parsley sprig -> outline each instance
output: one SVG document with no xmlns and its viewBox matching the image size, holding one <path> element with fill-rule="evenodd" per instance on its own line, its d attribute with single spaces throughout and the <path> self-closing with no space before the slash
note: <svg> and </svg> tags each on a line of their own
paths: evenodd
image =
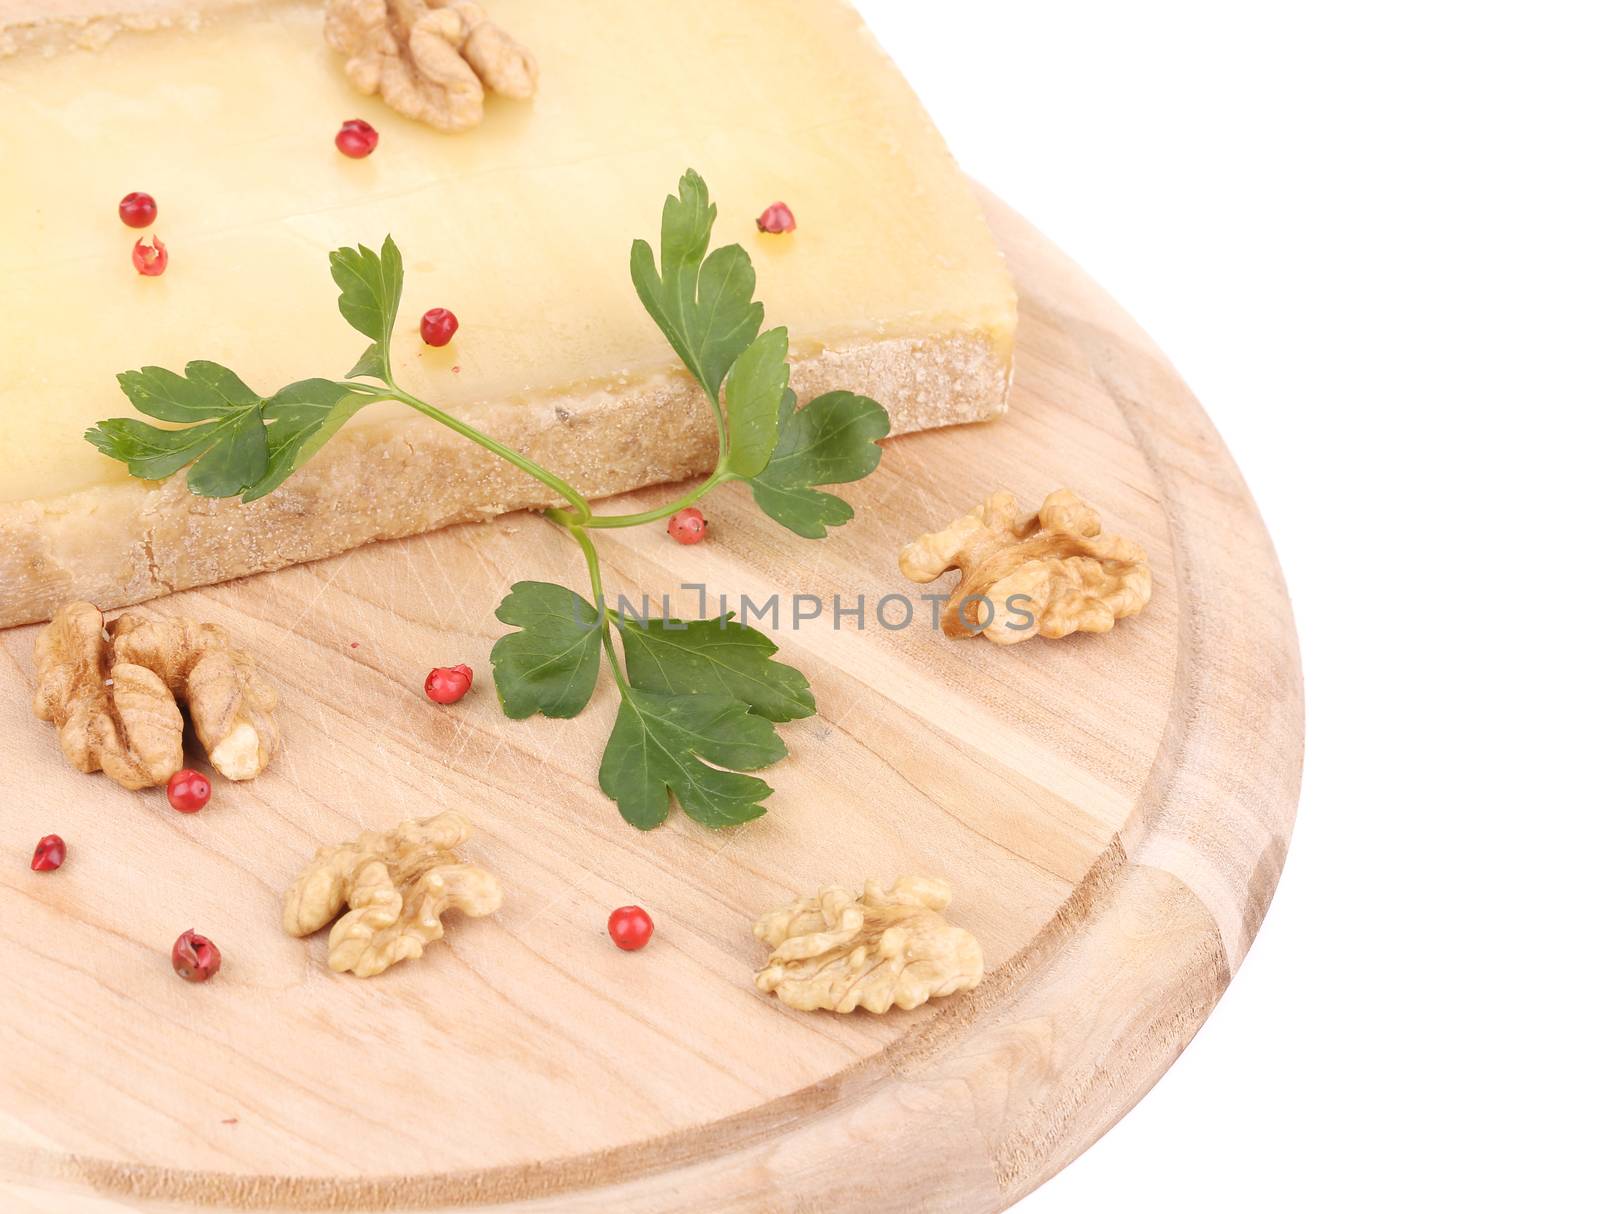
<svg viewBox="0 0 1600 1214">
<path fill-rule="evenodd" d="M 762 511 L 798 535 L 819 539 L 854 515 L 846 501 L 816 487 L 860 480 L 876 469 L 890 422 L 876 401 L 845 391 L 828 392 L 801 409 L 789 384 L 787 330 L 766 329 L 749 254 L 736 244 L 708 251 L 716 212 L 701 176 L 689 169 L 663 207 L 659 256 L 645 239 L 633 242 L 629 271 L 641 302 L 708 398 L 718 433 L 718 459 L 710 474 L 681 497 L 656 509 L 601 516 L 567 480 L 399 386 L 392 371 L 391 345 L 404 285 L 403 257 L 390 237 L 378 248 L 340 248 L 329 256 L 341 314 L 370 343 L 343 380 L 306 379 L 262 397 L 232 371 L 213 362 L 191 361 L 181 374 L 156 366 L 125 372 L 118 381 L 135 409 L 165 426 L 125 417 L 102 421 L 87 432 L 86 439 L 141 479 L 161 480 L 187 468 L 187 488 L 199 496 L 255 501 L 283 484 L 362 408 L 375 401 L 396 400 L 476 443 L 544 483 L 566 503 L 544 513 L 576 541 L 589 572 L 589 595 L 547 582 L 518 582 L 501 602 L 496 617 L 514 629 L 494 645 L 491 657 L 500 704 L 510 718 L 575 716 L 591 701 L 603 658 L 621 692 L 616 721 L 599 765 L 598 783 L 632 825 L 647 830 L 665 821 L 674 797 L 692 819 L 712 828 L 733 825 L 761 816 L 772 787 L 755 775 L 788 753 L 774 725 L 812 715 L 817 707 L 803 673 L 774 659 L 778 647 L 760 632 L 727 616 L 695 621 L 629 618 L 609 607 L 592 532 L 664 520 L 726 482 L 745 481 Z"/>
</svg>

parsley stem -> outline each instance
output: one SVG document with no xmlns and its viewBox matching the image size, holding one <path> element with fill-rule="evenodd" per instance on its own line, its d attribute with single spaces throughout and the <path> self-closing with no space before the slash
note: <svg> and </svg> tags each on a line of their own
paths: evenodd
<svg viewBox="0 0 1600 1214">
<path fill-rule="evenodd" d="M 597 551 L 583 525 L 566 522 L 560 522 L 583 552 L 590 579 L 595 608 L 599 611 L 603 646 L 621 694 L 626 698 L 628 691 L 628 685 L 615 651 L 612 635 L 611 614 L 606 605 Z"/>
<path fill-rule="evenodd" d="M 718 465 L 719 469 L 726 458 L 729 444 L 728 423 L 721 403 L 713 393 L 710 397 L 711 410 L 715 419 L 718 435 Z"/>
<path fill-rule="evenodd" d="M 580 524 L 586 523 L 592 516 L 592 508 L 580 492 L 568 482 L 468 424 L 423 401 L 391 383 L 388 385 L 393 398 L 465 437 L 537 479 L 571 503 L 577 513 L 574 521 Z"/>
<path fill-rule="evenodd" d="M 735 477 L 720 466 L 706 480 L 681 498 L 662 506 L 637 513 L 614 515 L 595 515 L 583 521 L 583 526 L 596 529 L 617 529 L 651 523 L 669 517 L 697 501 L 719 485 Z"/>
</svg>

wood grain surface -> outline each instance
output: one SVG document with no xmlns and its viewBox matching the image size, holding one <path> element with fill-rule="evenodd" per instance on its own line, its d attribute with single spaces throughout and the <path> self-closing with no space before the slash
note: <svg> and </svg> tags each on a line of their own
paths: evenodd
<svg viewBox="0 0 1600 1214">
<path fill-rule="evenodd" d="M 876 475 L 846 490 L 859 518 L 823 543 L 803 543 L 764 519 L 739 489 L 710 498 L 711 542 L 681 549 L 658 526 L 600 536 L 612 593 L 673 592 L 676 612 L 696 614 L 693 593 L 867 598 L 868 618 L 762 624 L 814 684 L 819 715 L 780 727 L 792 755 L 766 774 L 777 791 L 763 820 L 714 834 L 680 814 L 648 835 L 627 826 L 594 784 L 616 697 L 606 686 L 576 720 L 506 721 L 488 685 L 495 606 L 513 580 L 584 581 L 578 552 L 536 515 L 468 525 L 159 601 L 146 609 L 220 622 L 256 654 L 280 686 L 286 751 L 251 785 L 220 784 L 210 808 L 192 817 L 68 768 L 28 706 L 35 628 L 0 633 L 0 858 L 0 1206 L 41 1212 L 204 1208 L 648 1211 L 993 1210 L 1007 1206 L 1083 1151 L 1144 1093 L 1191 1038 L 1238 967 L 1272 896 L 1294 818 L 1302 740 L 1301 683 L 1290 607 L 1270 543 L 1239 474 L 1204 413 L 1148 338 L 1078 269 L 998 201 L 987 212 L 1015 271 L 1023 306 L 1012 413 L 998 422 L 892 440 Z M 1109 634 L 1002 647 L 939 636 L 924 604 L 914 627 L 892 631 L 872 619 L 877 596 L 923 591 L 898 577 L 897 547 L 1005 486 L 1031 507 L 1057 486 L 1073 487 L 1152 554 L 1152 606 Z M 789 1012 L 751 984 L 764 953 L 749 929 L 759 912 L 822 885 L 912 873 L 947 877 L 956 889 L 951 918 L 981 939 L 989 970 L 979 989 L 906 1014 L 837 1016 Z M 365 982 L 324 969 L 325 934 L 301 942 L 278 928 L 279 895 L 315 846 L 446 807 L 464 810 L 480 828 L 469 853 L 500 875 L 508 900 L 493 919 L 455 922 L 422 959 Z M 169 971 L 171 941 L 191 926 L 218 941 L 226 961 L 218 980 L 192 988 Z M 653 912 L 658 934 L 642 953 L 618 952 L 604 933 L 609 909 L 635 901 Z M 447 710 L 419 694 L 428 667 L 466 661 L 480 673 L 479 690 Z M 69 862 L 49 876 L 28 870 L 34 840 L 61 833 Z M 668 499 L 656 489 L 607 505 L 630 510 Z"/>
</svg>

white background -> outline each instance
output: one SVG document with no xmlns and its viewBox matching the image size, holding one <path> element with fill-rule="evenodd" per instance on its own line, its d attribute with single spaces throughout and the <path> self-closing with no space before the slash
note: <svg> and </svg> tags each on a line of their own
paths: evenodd
<svg viewBox="0 0 1600 1214">
<path fill-rule="evenodd" d="M 1298 824 L 1276 900 L 1243 970 L 1195 1042 L 1145 1100 L 1086 1155 L 1016 1208 L 1030 1214 L 1086 1209 L 1600 1209 L 1596 983 L 1595 764 L 1597 407 L 1600 403 L 1600 4 L 972 2 L 860 0 L 866 19 L 920 94 L 963 166 L 1048 233 L 1152 332 L 1206 405 L 1247 477 L 1276 543 L 1294 601 L 1306 676 L 1309 738 Z"/>
</svg>

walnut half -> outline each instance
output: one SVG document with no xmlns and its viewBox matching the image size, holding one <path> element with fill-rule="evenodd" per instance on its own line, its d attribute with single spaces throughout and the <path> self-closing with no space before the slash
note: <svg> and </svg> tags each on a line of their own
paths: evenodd
<svg viewBox="0 0 1600 1214">
<path fill-rule="evenodd" d="M 471 824 L 458 812 L 445 812 L 427 820 L 409 820 L 386 832 L 364 832 L 352 842 L 320 849 L 285 895 L 282 920 L 285 931 L 296 937 L 307 936 L 334 920 L 345 907 L 329 936 L 328 966 L 363 978 L 379 974 L 398 962 L 421 956 L 425 946 L 443 936 L 442 914 L 453 907 L 474 918 L 489 915 L 500 908 L 503 892 L 494 876 L 482 868 L 463 862 L 454 850 L 471 835 Z"/>
<path fill-rule="evenodd" d="M 326 0 L 324 32 L 329 44 L 346 55 L 346 75 L 363 94 L 378 94 L 395 111 L 449 132 L 467 129 L 482 121 L 486 89 L 525 101 L 534 95 L 538 68 L 530 53 L 490 19 L 475 0 Z"/>
<path fill-rule="evenodd" d="M 280 737 L 273 714 L 277 697 L 248 654 L 233 647 L 225 631 L 214 625 L 125 614 L 107 627 L 99 609 L 80 601 L 62 608 L 38 637 L 35 648 L 37 686 L 33 705 L 36 716 L 55 723 L 65 757 L 81 772 L 103 771 L 126 789 L 140 789 L 165 783 L 183 763 L 183 719 L 178 706 L 186 703 L 198 737 L 219 773 L 232 780 L 248 780 L 261 773 L 277 748 Z"/>
<path fill-rule="evenodd" d="M 1107 632 L 1118 619 L 1139 613 L 1152 595 L 1152 575 L 1144 549 L 1124 537 L 1102 535 L 1099 514 L 1068 489 L 1050 493 L 1037 515 L 1022 516 L 1014 495 L 998 491 L 943 530 L 925 534 L 901 549 L 899 568 L 913 582 L 928 583 L 951 569 L 960 569 L 961 581 L 942 612 L 941 626 L 946 635 L 959 638 L 982 634 L 998 644 L 1013 644 L 1035 636 L 1060 637 L 1075 632 Z"/>
<path fill-rule="evenodd" d="M 983 974 L 981 947 L 971 933 L 948 924 L 941 913 L 953 897 L 949 884 L 941 880 L 913 877 L 898 879 L 888 891 L 869 879 L 859 900 L 842 886 L 823 887 L 815 898 L 802 899 L 761 916 L 754 933 L 773 950 L 765 967 L 756 974 L 756 986 L 796 1010 L 827 1010 L 848 1014 L 858 1006 L 879 1014 L 894 1006 L 911 1010 L 933 998 L 976 987 Z"/>
</svg>

